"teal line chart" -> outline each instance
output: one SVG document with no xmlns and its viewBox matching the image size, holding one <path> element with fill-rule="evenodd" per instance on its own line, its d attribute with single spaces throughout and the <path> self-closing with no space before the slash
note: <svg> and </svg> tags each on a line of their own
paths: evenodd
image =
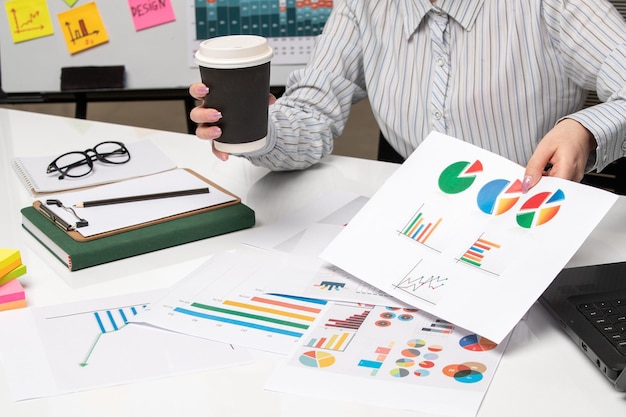
<svg viewBox="0 0 626 417">
<path fill-rule="evenodd" d="M 118 331 L 127 325 L 130 319 L 148 306 L 148 303 L 135 305 L 122 306 L 104 310 L 82 312 L 69 315 L 55 316 L 46 318 L 47 320 L 62 319 L 72 316 L 82 316 L 89 319 L 89 326 L 96 334 L 93 341 L 90 346 L 82 361 L 79 362 L 79 366 L 86 367 L 89 363 L 89 359 L 94 351 L 98 343 L 101 339 L 102 335 Z"/>
</svg>

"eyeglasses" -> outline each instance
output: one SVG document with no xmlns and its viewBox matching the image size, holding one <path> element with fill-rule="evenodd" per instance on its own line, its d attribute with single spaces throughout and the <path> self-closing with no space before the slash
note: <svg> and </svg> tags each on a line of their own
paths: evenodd
<svg viewBox="0 0 626 417">
<path fill-rule="evenodd" d="M 92 172 L 94 168 L 93 162 L 96 161 L 107 164 L 123 164 L 129 161 L 131 156 L 128 150 L 123 143 L 115 141 L 106 141 L 98 144 L 91 148 L 84 151 L 75 151 L 66 153 L 58 157 L 48 165 L 46 172 L 49 174 L 55 172 L 60 174 L 58 178 L 60 181 L 66 177 L 77 178 L 85 176 Z"/>
</svg>

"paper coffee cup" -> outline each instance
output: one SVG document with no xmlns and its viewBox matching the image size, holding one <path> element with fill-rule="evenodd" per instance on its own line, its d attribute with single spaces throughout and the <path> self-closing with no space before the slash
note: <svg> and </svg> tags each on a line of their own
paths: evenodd
<svg viewBox="0 0 626 417">
<path fill-rule="evenodd" d="M 210 90 L 204 101 L 204 108 L 214 108 L 222 113 L 222 118 L 215 124 L 222 129 L 222 136 L 213 142 L 217 150 L 229 153 L 245 153 L 260 149 L 265 145 L 268 125 L 268 105 L 270 82 L 270 62 L 273 56 L 273 51 L 264 37 L 251 35 L 232 35 L 213 38 L 203 41 L 195 55 L 195 60 L 199 67 L 202 81 Z"/>
</svg>

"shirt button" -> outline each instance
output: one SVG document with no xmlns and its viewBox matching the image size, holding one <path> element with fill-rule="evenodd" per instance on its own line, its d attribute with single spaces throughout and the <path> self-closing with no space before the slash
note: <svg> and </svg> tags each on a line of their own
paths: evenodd
<svg viewBox="0 0 626 417">
<path fill-rule="evenodd" d="M 438 59 L 437 57 L 436 64 L 441 67 L 445 64 L 445 60 L 443 58 L 439 57 Z"/>
<path fill-rule="evenodd" d="M 442 115 L 443 114 L 439 111 L 435 111 L 434 114 L 435 119 L 439 120 L 440 118 L 441 120 Z"/>
<path fill-rule="evenodd" d="M 622 151 L 626 152 L 626 141 L 622 143 L 622 148 L 621 146 Z"/>
</svg>

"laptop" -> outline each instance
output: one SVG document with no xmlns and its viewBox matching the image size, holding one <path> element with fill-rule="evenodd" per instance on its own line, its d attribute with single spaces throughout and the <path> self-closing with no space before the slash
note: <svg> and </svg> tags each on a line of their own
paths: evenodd
<svg viewBox="0 0 626 417">
<path fill-rule="evenodd" d="M 563 269 L 538 300 L 558 322 L 568 335 L 611 382 L 618 391 L 626 391 L 626 262 L 613 263 Z"/>
</svg>

